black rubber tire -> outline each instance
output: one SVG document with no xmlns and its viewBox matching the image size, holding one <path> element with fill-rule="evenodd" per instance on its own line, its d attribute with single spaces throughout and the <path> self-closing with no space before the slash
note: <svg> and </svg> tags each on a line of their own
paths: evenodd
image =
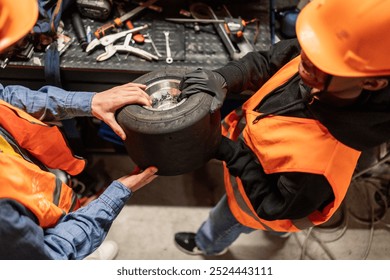
<svg viewBox="0 0 390 280">
<path fill-rule="evenodd" d="M 221 119 L 220 110 L 210 114 L 210 107 L 213 97 L 206 93 L 199 93 L 191 96 L 178 106 L 164 111 L 153 111 L 138 105 L 130 105 L 123 108 L 117 113 L 117 121 L 125 131 L 127 138 L 125 145 L 127 152 L 134 162 L 142 169 L 151 166 L 156 166 L 159 170 L 157 175 L 170 176 L 183 174 L 199 168 L 209 161 L 214 155 L 215 151 L 221 140 Z M 186 74 L 184 70 L 168 69 L 154 71 L 137 78 L 134 82 L 149 85 L 160 80 L 173 79 L 179 81 Z"/>
</svg>

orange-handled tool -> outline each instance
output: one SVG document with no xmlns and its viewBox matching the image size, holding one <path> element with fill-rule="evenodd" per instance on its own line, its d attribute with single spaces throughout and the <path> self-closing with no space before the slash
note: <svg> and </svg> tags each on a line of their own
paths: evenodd
<svg viewBox="0 0 390 280">
<path fill-rule="evenodd" d="M 143 35 L 141 33 L 137 32 L 135 33 L 133 33 L 132 39 L 136 42 L 141 44 L 144 43 L 145 39 Z M 116 6 L 119 16 L 123 16 L 125 13 L 125 9 L 124 11 L 123 5 L 118 5 Z M 125 23 L 126 27 L 129 29 L 134 29 L 134 25 L 132 24 L 131 20 L 127 20 Z"/>
<path fill-rule="evenodd" d="M 136 32 L 138 33 L 133 34 L 132 38 L 135 42 L 140 43 L 144 43 L 145 39 L 143 35 L 143 34 Z M 127 28 L 130 29 L 134 29 L 134 27 L 131 21 L 129 20 L 127 20 L 126 23 Z"/>
<path fill-rule="evenodd" d="M 102 37 L 108 33 L 111 29 L 122 26 L 124 23 L 143 10 L 149 6 L 153 4 L 159 0 L 148 0 L 141 5 L 135 8 L 129 12 L 124 14 L 118 18 L 116 18 L 111 22 L 109 22 L 102 26 L 97 29 L 94 33 L 94 34 L 98 39 Z"/>
</svg>

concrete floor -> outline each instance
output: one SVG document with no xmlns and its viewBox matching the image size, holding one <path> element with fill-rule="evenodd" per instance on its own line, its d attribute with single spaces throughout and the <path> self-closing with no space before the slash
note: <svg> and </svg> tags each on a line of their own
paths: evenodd
<svg viewBox="0 0 390 280">
<path fill-rule="evenodd" d="M 374 198 L 375 191 L 380 184 L 388 184 L 388 165 L 384 164 L 380 172 L 380 180 L 374 177 L 378 175 L 358 179 L 352 184 L 343 206 L 327 224 L 319 228 L 294 234 L 286 239 L 275 237 L 261 231 L 257 231 L 247 235 L 241 235 L 229 249 L 227 254 L 217 257 L 207 258 L 203 256 L 191 256 L 183 253 L 176 248 L 173 241 L 174 233 L 181 231 L 196 231 L 201 223 L 207 218 L 210 209 L 218 200 L 224 192 L 222 184 L 222 170 L 220 162 L 213 160 L 201 169 L 184 175 L 168 177 L 159 177 L 150 184 L 135 193 L 113 224 L 107 238 L 115 241 L 119 244 L 120 250 L 116 260 L 180 260 L 203 259 L 250 260 L 258 259 L 279 260 L 317 259 L 324 260 L 332 259 L 349 260 L 385 260 L 390 259 L 390 216 L 387 212 L 387 207 L 382 207 L 380 202 L 387 199 L 382 195 L 379 204 Z M 117 178 L 131 171 L 134 165 L 128 156 L 123 154 L 106 154 L 102 156 L 97 155 L 93 157 L 94 167 L 100 175 L 104 174 L 113 179 Z"/>
</svg>

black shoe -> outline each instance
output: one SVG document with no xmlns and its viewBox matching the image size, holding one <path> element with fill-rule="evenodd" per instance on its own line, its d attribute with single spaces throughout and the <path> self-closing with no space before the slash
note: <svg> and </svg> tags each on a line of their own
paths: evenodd
<svg viewBox="0 0 390 280">
<path fill-rule="evenodd" d="M 174 238 L 175 244 L 179 250 L 180 250 L 185 253 L 192 255 L 202 255 L 204 254 L 197 246 L 195 242 L 195 236 L 197 236 L 193 233 L 187 232 L 178 232 L 180 233 L 176 233 Z"/>
<path fill-rule="evenodd" d="M 176 247 L 183 252 L 192 255 L 206 255 L 203 251 L 198 248 L 195 242 L 195 238 L 196 234 L 195 233 L 187 232 L 180 232 L 175 234 L 175 238 L 174 239 Z M 227 248 L 218 253 L 214 254 L 216 256 L 221 255 L 226 253 L 228 249 Z"/>
</svg>

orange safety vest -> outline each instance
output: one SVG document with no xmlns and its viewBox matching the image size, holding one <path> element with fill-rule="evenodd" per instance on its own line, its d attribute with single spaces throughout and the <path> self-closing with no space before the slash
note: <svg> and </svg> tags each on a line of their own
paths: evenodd
<svg viewBox="0 0 390 280">
<path fill-rule="evenodd" d="M 36 165 L 15 154 L 1 151 L 0 156 L 0 198 L 8 198 L 17 201 L 34 213 L 38 220 L 40 225 L 45 228 L 54 226 L 63 215 L 79 207 L 79 202 L 76 195 L 69 186 L 63 183 L 52 173 L 41 169 Z M 85 161 L 81 159 L 74 157 L 61 133 L 57 127 L 51 127 L 36 119 L 19 109 L 14 107 L 7 103 L 0 100 L 0 126 L 4 128 L 15 140 L 20 147 L 26 150 L 37 159 L 46 166 L 53 169 L 60 169 L 65 171 L 72 175 L 77 175 L 85 168 Z"/>
<path fill-rule="evenodd" d="M 243 137 L 246 144 L 256 155 L 266 174 L 285 172 L 303 172 L 322 175 L 326 177 L 333 190 L 335 199 L 321 211 L 315 211 L 306 217 L 298 220 L 287 219 L 271 221 L 261 219 L 253 208 L 249 199 L 246 194 L 240 179 L 229 174 L 225 163 L 224 170 L 224 180 L 230 209 L 237 220 L 242 224 L 252 228 L 272 231 L 287 232 L 294 232 L 326 222 L 338 208 L 344 199 L 361 151 L 355 150 L 343 144 L 333 137 L 326 128 L 317 120 L 293 117 L 273 115 L 268 116 L 256 122 L 256 117 L 263 114 L 254 110 L 264 97 L 296 74 L 300 60 L 300 55 L 283 67 L 270 79 L 248 100 L 243 104 L 241 108 L 228 114 L 222 123 L 222 134 L 233 140 Z"/>
</svg>

